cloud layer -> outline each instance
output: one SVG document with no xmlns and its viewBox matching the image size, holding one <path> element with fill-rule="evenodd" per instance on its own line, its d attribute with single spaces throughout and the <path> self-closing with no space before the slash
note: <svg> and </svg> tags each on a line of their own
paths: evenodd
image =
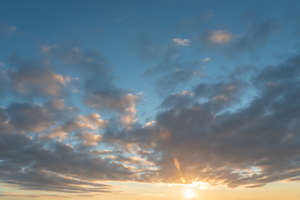
<svg viewBox="0 0 300 200">
<path fill-rule="evenodd" d="M 299 134 L 300 54 L 294 54 L 276 64 L 260 66 L 255 70 L 246 68 L 237 68 L 229 73 L 224 73 L 222 79 L 205 77 L 201 67 L 213 60 L 209 57 L 202 57 L 197 60 L 185 59 L 185 50 L 191 44 L 189 39 L 174 38 L 166 47 L 156 61 L 145 71 L 144 76 L 154 80 L 154 86 L 158 92 L 161 103 L 154 112 L 154 118 L 145 123 L 139 119 L 139 107 L 144 95 L 117 86 L 111 65 L 106 57 L 96 51 L 83 49 L 75 46 L 69 47 L 57 45 L 41 45 L 40 59 L 26 60 L 13 56 L 6 65 L 0 65 L 0 92 L 3 97 L 0 102 L 0 174 L 2 182 L 16 185 L 22 189 L 76 193 L 89 192 L 111 192 L 111 186 L 100 182 L 107 181 L 127 181 L 181 183 L 189 183 L 199 181 L 236 187 L 240 186 L 257 187 L 276 181 L 295 181 L 300 179 L 300 138 Z M 228 31 L 220 30 L 209 32 L 204 38 L 212 45 L 222 46 L 235 53 L 252 49 L 264 44 L 277 27 L 273 23 L 267 22 L 253 28 L 240 37 Z"/>
</svg>

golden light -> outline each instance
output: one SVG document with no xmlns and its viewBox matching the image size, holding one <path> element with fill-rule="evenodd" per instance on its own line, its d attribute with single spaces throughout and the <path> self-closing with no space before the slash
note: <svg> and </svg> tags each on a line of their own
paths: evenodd
<svg viewBox="0 0 300 200">
<path fill-rule="evenodd" d="M 188 199 L 193 199 L 195 197 L 195 193 L 193 189 L 189 188 L 186 188 L 184 192 L 184 197 Z"/>
<path fill-rule="evenodd" d="M 210 185 L 208 183 L 202 182 L 196 182 L 196 181 L 192 183 L 191 186 L 201 190 L 207 190 L 208 189 Z"/>
</svg>

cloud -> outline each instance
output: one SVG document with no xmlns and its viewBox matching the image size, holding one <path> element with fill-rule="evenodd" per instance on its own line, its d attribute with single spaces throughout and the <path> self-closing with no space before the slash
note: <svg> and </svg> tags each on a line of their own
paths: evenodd
<svg viewBox="0 0 300 200">
<path fill-rule="evenodd" d="M 45 63 L 39 63 L 28 61 L 15 60 L 13 64 L 16 68 L 15 69 L 11 69 L 8 73 L 10 79 L 16 92 L 24 96 L 31 96 L 29 97 L 38 96 L 60 96 L 63 90 L 72 80 L 72 78 L 68 76 L 64 76 L 60 74 L 50 71 L 50 67 Z"/>
<path fill-rule="evenodd" d="M 130 107 L 134 106 L 137 100 L 138 100 L 138 96 L 137 96 L 133 94 L 129 94 L 125 93 L 121 94 L 121 92 L 117 91 L 116 92 L 106 93 L 104 92 L 100 93 L 95 93 L 89 98 L 87 98 L 86 103 L 91 107 L 101 109 L 99 110 L 105 109 L 109 109 L 114 110 L 118 112 L 125 112 L 126 110 L 130 110 Z"/>
<path fill-rule="evenodd" d="M 179 65 L 182 65 L 181 61 L 182 61 L 181 49 L 179 48 L 174 47 L 174 45 L 170 44 L 161 54 L 161 55 L 158 60 L 154 65 L 149 67 L 145 72 L 145 75 L 150 76 L 156 75 L 161 73 L 164 72 L 168 72 L 178 68 Z"/>
<path fill-rule="evenodd" d="M 101 139 L 101 135 L 98 133 L 93 133 L 104 129 L 107 125 L 108 124 L 107 120 L 102 119 L 102 117 L 97 113 L 95 112 L 88 115 L 82 115 L 80 114 L 68 120 L 64 123 L 51 129 L 42 136 L 45 138 L 49 138 L 51 139 L 58 138 L 60 141 L 68 137 L 69 135 L 70 134 L 75 132 L 78 135 L 76 136 L 80 143 L 85 142 L 83 143 L 87 144 L 89 143 L 81 139 L 85 137 L 83 133 L 87 133 L 87 135 L 91 135 L 86 137 L 91 138 L 92 138 L 91 134 L 95 134 L 95 139 L 97 138 Z M 79 135 L 80 137 L 77 136 Z M 94 146 L 96 145 L 91 145 Z"/>
<path fill-rule="evenodd" d="M 240 33 L 233 33 L 230 31 L 222 29 L 219 29 L 206 32 L 200 35 L 200 45 L 203 47 L 208 48 L 212 50 L 215 50 L 227 56 L 231 56 L 240 55 L 247 53 L 253 53 L 260 48 L 264 47 L 272 36 L 276 33 L 276 31 L 280 30 L 280 26 L 278 22 L 274 20 L 263 20 L 265 21 L 255 22 L 251 24 Z"/>
<path fill-rule="evenodd" d="M 139 96 L 128 92 L 115 86 L 113 82 L 113 77 L 109 63 L 100 53 L 90 50 L 83 50 L 78 47 L 59 47 L 56 45 L 48 45 L 42 49 L 46 50 L 48 51 L 44 51 L 49 57 L 53 57 L 67 64 L 67 67 L 72 67 L 72 71 L 77 72 L 80 76 L 80 80 L 83 84 L 84 97 L 84 102 L 88 107 L 102 111 L 110 111 L 118 113 L 122 124 L 128 127 L 136 121 L 136 104 L 139 100 Z"/>
<path fill-rule="evenodd" d="M 166 162 L 174 157 L 178 159 L 183 169 L 183 172 L 187 178 L 198 177 L 202 180 L 210 181 L 213 183 L 224 183 L 232 187 L 243 185 L 262 185 L 271 182 L 299 176 L 298 165 L 298 158 L 297 153 L 300 149 L 295 146 L 298 142 L 296 134 L 298 126 L 294 122 L 300 117 L 295 113 L 291 115 L 291 110 L 300 105 L 296 98 L 299 89 L 298 84 L 299 80 L 296 78 L 283 79 L 287 75 L 279 71 L 287 71 L 296 69 L 299 62 L 298 56 L 288 60 L 283 63 L 271 68 L 266 68 L 258 74 L 255 82 L 259 85 L 257 89 L 261 91 L 260 95 L 247 107 L 236 111 L 232 113 L 228 112 L 223 113 L 218 112 L 225 107 L 215 106 L 214 98 L 219 96 L 226 97 L 227 102 L 233 101 L 240 85 L 226 84 L 208 85 L 204 87 L 200 85 L 195 88 L 195 96 L 200 95 L 212 99 L 205 103 L 196 104 L 186 107 L 175 107 L 159 115 L 156 120 L 158 124 L 170 131 L 171 136 L 167 143 L 162 144 L 158 151 L 169 152 L 162 160 L 161 166 L 166 165 L 166 170 L 172 167 L 171 163 Z M 273 78 L 280 81 L 280 84 L 274 86 L 266 84 Z M 165 171 L 163 169 L 162 177 Z M 291 138 L 295 138 L 293 142 Z"/>
<path fill-rule="evenodd" d="M 80 77 L 75 91 L 82 93 L 84 102 L 88 107 L 104 112 L 113 112 L 119 114 L 119 120 L 124 126 L 129 127 L 136 121 L 136 105 L 140 97 L 120 88 L 116 87 L 113 81 L 113 77 L 110 64 L 101 53 L 91 50 L 85 50 L 76 46 L 69 47 L 56 45 L 42 45 L 41 49 L 46 57 L 57 60 L 63 63 L 64 66 L 72 70 L 72 72 Z"/>
<path fill-rule="evenodd" d="M 101 116 L 98 113 L 94 112 L 89 115 L 85 116 L 83 115 L 79 115 L 78 117 L 79 127 L 86 127 L 92 129 L 98 129 L 106 127 L 107 121 L 103 120 Z"/>
<path fill-rule="evenodd" d="M 16 185 L 22 189 L 75 193 L 90 192 L 111 192 L 111 186 L 99 182 L 108 180 L 179 183 L 190 183 L 196 180 L 233 187 L 241 186 L 252 187 L 259 187 L 271 182 L 284 180 L 288 181 L 299 180 L 300 152 L 299 125 L 300 89 L 299 74 L 300 55 L 296 55 L 278 64 L 271 66 L 262 66 L 251 72 L 247 79 L 241 79 L 237 75 L 252 69 L 239 68 L 225 78 L 216 80 L 201 79 L 190 88 L 179 88 L 184 84 L 203 76 L 197 67 L 205 62 L 211 61 L 209 57 L 202 60 L 191 62 L 185 60 L 183 50 L 170 44 L 161 57 L 145 74 L 155 78 L 156 84 L 164 98 L 159 107 L 155 117 L 150 119 L 151 123 L 140 123 L 137 119 L 137 106 L 142 96 L 116 86 L 109 62 L 98 52 L 84 50 L 78 47 L 50 46 L 43 46 L 43 57 L 41 61 L 27 61 L 12 59 L 9 68 L 0 68 L 0 84 L 0 92 L 8 101 L 1 104 L 0 111 L 0 176 L 2 182 Z M 223 36 L 216 40 L 219 45 L 234 51 L 256 48 L 255 43 L 266 42 L 273 30 L 273 26 L 257 26 L 242 36 L 235 36 L 225 43 Z M 79 92 L 74 94 L 67 93 L 74 80 Z M 72 76 L 64 75 L 67 70 L 72 71 Z M 249 98 L 251 91 L 255 94 Z"/>
<path fill-rule="evenodd" d="M 34 105 L 26 103 L 19 104 L 15 103 L 11 104 L 7 109 L 8 114 L 9 112 L 11 126 L 12 125 L 18 129 L 22 132 L 37 132 L 37 133 L 41 132 L 50 127 L 55 123 L 55 114 L 42 107 L 38 105 Z"/>
<path fill-rule="evenodd" d="M 200 78 L 203 76 L 199 70 L 183 69 L 178 69 L 174 71 L 161 76 L 157 81 L 156 84 L 159 95 L 160 94 L 164 96 L 165 96 L 171 92 L 173 92 L 176 88 L 182 84 L 185 84 L 195 78 Z"/>
<path fill-rule="evenodd" d="M 7 69 L 3 66 L 1 66 L 0 69 L 0 92 L 3 96 L 3 97 L 2 101 L 3 100 L 9 96 L 8 94 L 10 93 L 11 88 L 11 84 L 7 74 Z"/>
<path fill-rule="evenodd" d="M 207 38 L 208 42 L 212 44 L 219 45 L 225 44 L 229 42 L 233 39 L 233 34 L 225 30 L 216 30 L 212 31 L 207 34 Z"/>
<path fill-rule="evenodd" d="M 6 109 L 0 107 L 0 133 L 7 133 L 11 130 L 11 126 L 8 122 L 9 120 L 8 115 L 6 111 Z"/>
<path fill-rule="evenodd" d="M 48 198 L 70 198 L 70 197 L 66 195 L 51 194 L 45 195 L 47 194 L 40 195 L 42 194 L 23 194 L 8 192 L 4 193 L 1 193 L 0 196 L 3 197 L 8 198 L 6 197 L 11 198 L 19 198 L 17 199 L 22 198 L 20 199 L 27 198 L 33 199 L 37 198 L 41 198 L 41 196 Z"/>
<path fill-rule="evenodd" d="M 135 94 L 127 93 L 120 91 L 112 91 L 108 94 L 105 90 L 104 92 L 99 91 L 92 94 L 86 98 L 86 104 L 92 108 L 95 108 L 99 110 L 109 110 L 114 111 L 120 114 L 121 114 L 120 119 L 122 123 L 126 126 L 130 126 L 131 124 L 135 122 L 136 110 L 136 105 L 140 98 L 140 96 Z"/>
<path fill-rule="evenodd" d="M 203 59 L 202 60 L 203 63 L 207 63 L 211 61 L 212 59 L 209 57 L 207 57 Z"/>
<path fill-rule="evenodd" d="M 0 142 L 1 143 L 0 147 L 1 151 L 0 156 L 1 160 L 0 167 L 1 181 L 9 184 L 13 184 L 17 185 L 23 189 L 38 190 L 62 192 L 78 193 L 87 192 L 105 192 L 110 191 L 110 187 L 108 185 L 92 182 L 101 179 L 116 180 L 123 179 L 131 174 L 129 170 L 116 163 L 112 163 L 107 159 L 100 158 L 86 152 L 79 152 L 67 145 L 50 141 L 40 141 L 36 139 L 34 140 L 23 135 L 9 134 L 2 134 Z"/>
<path fill-rule="evenodd" d="M 172 40 L 175 45 L 182 46 L 190 46 L 191 42 L 189 39 L 183 38 L 185 39 L 177 38 L 173 38 Z"/>
<path fill-rule="evenodd" d="M 193 92 L 187 91 L 181 91 L 183 92 L 179 93 L 172 94 L 166 97 L 161 104 L 161 108 L 168 108 L 181 107 L 183 105 L 189 105 L 193 102 L 194 102 L 193 98 L 194 94 Z"/>
<path fill-rule="evenodd" d="M 47 53 L 56 48 L 57 48 L 57 45 L 55 44 L 50 45 L 44 44 L 40 46 L 40 49 L 42 53 Z"/>
<path fill-rule="evenodd" d="M 82 80 L 85 88 L 83 89 L 88 92 L 93 91 L 99 89 L 103 89 L 101 90 L 107 89 L 114 88 L 113 82 L 113 77 L 110 64 L 106 59 L 100 52 L 92 50 L 86 50 L 81 48 L 77 46 L 60 46 L 55 44 L 51 45 L 42 45 L 43 49 L 47 51 L 44 51 L 44 55 L 49 61 L 54 60 L 59 64 L 63 64 L 65 68 L 72 70 L 73 73 Z"/>
<path fill-rule="evenodd" d="M 168 93 L 173 92 L 181 86 L 192 80 L 197 78 L 202 77 L 202 74 L 198 67 L 204 64 L 201 60 L 190 61 L 185 59 L 184 52 L 179 48 L 173 45 L 169 45 L 167 49 L 163 52 L 159 60 L 155 64 L 151 66 L 146 70 L 144 74 L 148 77 L 155 78 L 155 85 L 159 95 L 166 96 Z"/>
<path fill-rule="evenodd" d="M 286 180 L 297 180 L 300 176 L 299 138 L 297 133 L 300 127 L 297 122 L 300 118 L 297 110 L 300 105 L 299 98 L 299 72 L 298 67 L 300 63 L 299 54 L 277 65 L 264 67 L 251 80 L 257 95 L 250 101 L 248 105 L 241 108 L 235 108 L 242 100 L 243 96 L 250 86 L 242 81 L 233 80 L 224 82 L 198 84 L 191 92 L 172 95 L 166 98 L 162 105 L 163 110 L 155 117 L 155 124 L 124 133 L 104 135 L 104 140 L 111 141 L 125 146 L 129 143 L 137 145 L 151 153 L 142 155 L 159 167 L 156 172 L 144 177 L 146 180 L 182 183 L 183 178 L 185 183 L 192 182 L 196 179 L 214 184 L 224 184 L 230 187 L 244 186 L 249 187 L 260 187 L 271 182 Z M 181 175 L 174 165 L 174 158 L 181 165 Z"/>
<path fill-rule="evenodd" d="M 98 134 L 96 134 L 92 132 L 81 132 L 76 136 L 82 141 L 83 145 L 90 146 L 96 146 L 101 140 L 102 136 Z"/>
<path fill-rule="evenodd" d="M 278 23 L 272 20 L 268 20 L 257 24 L 253 24 L 248 28 L 244 34 L 236 37 L 229 48 L 230 53 L 234 54 L 239 53 L 241 53 L 247 51 L 252 51 L 265 45 L 270 37 L 277 31 L 278 31 L 279 27 Z"/>
<path fill-rule="evenodd" d="M 11 68 L 1 69 L 0 80 L 6 90 L 8 89 L 12 96 L 17 97 L 20 102 L 9 102 L 0 107 L 0 141 L 1 145 L 0 161 L 1 181 L 10 184 L 18 185 L 21 189 L 77 193 L 86 192 L 110 192 L 110 186 L 94 182 L 101 180 L 134 180 L 135 178 L 130 169 L 119 162 L 106 157 L 97 155 L 91 152 L 101 143 L 102 133 L 107 125 L 108 121 L 103 119 L 101 115 L 96 112 L 84 115 L 78 113 L 78 109 L 69 102 L 68 95 L 64 91 L 68 86 L 75 79 L 58 73 L 60 62 L 64 62 L 67 67 L 75 66 L 74 73 L 83 72 L 78 80 L 80 89 L 85 88 L 84 98 L 94 93 L 101 96 L 103 105 L 97 104 L 99 110 L 107 110 L 119 113 L 121 117 L 127 117 L 124 122 L 127 126 L 135 121 L 136 111 L 135 107 L 139 97 L 116 88 L 112 82 L 109 69 L 96 54 L 82 52 L 76 48 L 62 50 L 57 47 L 48 49 L 44 52 L 47 60 L 37 61 L 27 61 L 14 57 L 10 61 Z M 94 72 L 101 74 L 103 79 L 99 80 L 99 74 L 95 75 Z M 55 62 L 49 62 L 50 58 L 55 58 Z M 93 73 L 84 71 L 84 69 L 90 69 Z M 1 91 L 3 95 L 8 96 L 8 94 Z M 109 95 L 111 91 L 114 91 L 113 95 Z M 95 93 L 99 90 L 103 93 Z"/>
</svg>

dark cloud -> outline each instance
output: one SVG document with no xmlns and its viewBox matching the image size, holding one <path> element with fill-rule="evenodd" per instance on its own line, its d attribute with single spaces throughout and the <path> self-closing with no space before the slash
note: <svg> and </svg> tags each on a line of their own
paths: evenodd
<svg viewBox="0 0 300 200">
<path fill-rule="evenodd" d="M 281 72 L 290 70 L 295 71 L 300 63 L 297 55 L 296 56 L 277 66 L 265 68 L 257 77 L 254 81 L 257 84 L 263 80 L 264 84 L 257 87 L 258 95 L 251 103 L 248 107 L 231 112 L 227 112 L 215 115 L 216 111 L 211 106 L 214 102 L 214 95 L 231 96 L 232 90 L 226 90 L 223 84 L 196 87 L 195 91 L 199 94 L 208 95 L 212 96 L 211 100 L 203 104 L 196 104 L 190 107 L 178 109 L 176 107 L 160 114 L 157 119 L 158 125 L 163 127 L 170 131 L 171 135 L 169 140 L 158 149 L 163 152 L 167 152 L 162 160 L 162 165 L 166 165 L 165 160 L 172 160 L 172 157 L 177 158 L 181 164 L 187 177 L 200 177 L 200 180 L 207 180 L 223 182 L 230 186 L 249 185 L 262 185 L 273 181 L 284 180 L 290 178 L 299 176 L 299 148 L 298 127 L 297 122 L 300 116 L 295 111 L 300 105 L 297 99 L 299 92 L 299 81 L 297 77 L 299 73 L 287 79 L 286 74 Z M 270 84 L 269 80 L 277 80 L 281 82 L 277 84 Z M 171 167 L 172 161 L 165 168 Z M 230 102 L 234 98 L 229 98 Z M 163 170 L 162 175 L 166 172 Z"/>
<path fill-rule="evenodd" d="M 69 46 L 47 45 L 42 45 L 41 48 L 43 54 L 50 59 L 54 59 L 58 62 L 62 62 L 65 68 L 69 68 L 75 76 L 80 76 L 80 78 L 83 82 L 83 85 L 86 92 L 101 90 L 105 90 L 114 89 L 113 80 L 113 75 L 111 69 L 111 65 L 103 55 L 97 51 L 93 50 L 86 50 L 81 48 L 77 46 Z"/>
<path fill-rule="evenodd" d="M 298 66 L 300 62 L 300 56 L 298 55 L 297 55 L 290 58 L 289 58 L 287 62 L 282 64 L 278 67 L 271 66 L 266 68 L 257 76 L 256 81 L 260 83 L 262 82 L 266 84 L 270 84 L 275 83 L 273 84 L 284 82 L 282 83 L 286 82 L 298 80 L 298 76 L 300 72 L 300 70 Z"/>
<path fill-rule="evenodd" d="M 0 133 L 5 133 L 9 131 L 10 129 L 10 125 L 8 123 L 8 119 L 9 121 L 8 115 L 5 109 L 0 107 Z"/>
<path fill-rule="evenodd" d="M 2 197 L 17 198 L 28 199 L 26 198 L 30 199 L 41 198 L 41 196 L 48 198 L 54 198 L 52 197 L 59 198 L 70 198 L 69 196 L 61 195 L 53 195 L 55 194 L 51 195 L 52 194 L 48 195 L 44 195 L 32 194 L 22 194 L 6 193 L 0 193 L 1 198 Z"/>
<path fill-rule="evenodd" d="M 42 97 L 46 98 L 63 96 L 66 91 L 66 87 L 73 81 L 72 77 L 61 74 L 55 72 L 52 65 L 45 61 L 33 60 L 25 60 L 15 55 L 10 58 L 9 67 L 6 71 L 5 78 L 9 80 L 12 87 L 10 91 L 11 95 L 14 95 L 20 97 L 32 99 L 35 98 Z"/>
<path fill-rule="evenodd" d="M 187 106 L 190 105 L 195 102 L 194 95 L 194 93 L 189 91 L 183 91 L 183 92 L 170 95 L 165 98 L 161 104 L 161 108 L 167 108 L 182 107 L 183 105 Z"/>
<path fill-rule="evenodd" d="M 136 113 L 135 107 L 139 97 L 114 86 L 109 65 L 101 55 L 93 52 L 83 51 L 79 48 L 59 49 L 56 45 L 49 47 L 43 47 L 43 53 L 47 55 L 40 61 L 28 61 L 15 56 L 10 59 L 9 68 L 1 71 L 1 80 L 7 85 L 12 85 L 8 93 L 19 102 L 6 102 L 0 110 L 0 174 L 2 182 L 15 185 L 22 189 L 75 193 L 90 192 L 108 192 L 112 190 L 109 185 L 94 182 L 96 181 L 115 180 L 135 180 L 137 175 L 121 162 L 104 155 L 92 153 L 101 141 L 102 137 L 101 133 L 108 123 L 96 112 L 84 115 L 78 113 L 78 109 L 69 100 L 71 94 L 66 91 L 72 89 L 69 85 L 73 80 L 77 80 L 77 87 L 87 105 L 94 109 L 103 111 L 116 112 L 120 114 L 120 121 L 126 125 L 134 122 Z M 72 76 L 64 76 L 61 67 L 74 68 Z M 95 102 L 90 99 L 91 94 L 98 97 Z M 1 91 L 8 98 L 8 94 Z M 80 73 L 80 78 L 75 77 Z"/>
<path fill-rule="evenodd" d="M 0 70 L 0 93 L 7 98 L 13 95 L 11 101 L 2 103 L 0 109 L 0 176 L 2 182 L 16 185 L 22 189 L 75 193 L 90 192 L 110 192 L 111 187 L 98 181 L 130 181 L 188 183 L 196 180 L 205 181 L 214 184 L 224 184 L 230 187 L 244 186 L 249 187 L 259 187 L 271 182 L 283 180 L 295 181 L 300 179 L 300 141 L 299 132 L 300 85 L 299 74 L 300 56 L 296 55 L 277 65 L 251 69 L 251 67 L 239 68 L 223 80 L 202 80 L 191 89 L 177 92 L 179 87 L 202 75 L 197 68 L 203 61 L 190 62 L 185 59 L 183 47 L 169 45 L 159 57 L 156 63 L 145 72 L 146 76 L 154 77 L 158 90 L 165 96 L 152 123 L 140 124 L 136 121 L 136 106 L 140 99 L 140 95 L 129 92 L 116 86 L 110 64 L 102 54 L 95 51 L 87 51 L 77 47 L 61 47 L 57 45 L 47 45 L 40 47 L 43 55 L 42 61 L 26 61 L 13 58 L 8 69 Z M 241 36 L 232 35 L 226 32 L 218 32 L 214 39 L 224 46 L 231 53 L 250 51 L 265 44 L 277 27 L 270 21 L 252 27 Z M 74 85 L 78 91 L 71 94 L 65 90 L 71 90 Z M 72 76 L 65 76 L 64 71 L 70 71 Z M 76 104 L 83 107 L 81 113 Z M 238 77 L 242 73 L 247 74 L 242 78 Z M 77 82 L 73 85 L 69 85 L 73 81 Z"/>
<path fill-rule="evenodd" d="M 117 180 L 128 179 L 132 172 L 118 164 L 109 162 L 109 160 L 100 158 L 86 152 L 79 152 L 69 146 L 62 143 L 58 143 L 51 141 L 41 141 L 31 139 L 23 135 L 11 134 L 5 134 L 1 135 L 0 144 L 1 151 L 0 156 L 1 181 L 11 184 L 17 185 L 24 189 L 45 190 L 53 191 L 70 192 L 76 193 L 81 192 L 101 192 L 110 191 L 110 187 L 107 185 L 97 183 L 93 183 L 93 180 Z"/>
<path fill-rule="evenodd" d="M 299 56 L 295 56 L 277 65 L 264 68 L 252 79 L 252 83 L 255 87 L 256 95 L 247 106 L 237 108 L 233 107 L 239 104 L 243 93 L 247 92 L 247 84 L 239 81 L 227 82 L 222 82 L 214 84 L 200 84 L 188 95 L 178 94 L 167 97 L 161 106 L 165 109 L 158 114 L 153 125 L 149 127 L 142 128 L 126 133 L 105 136 L 108 141 L 123 144 L 133 143 L 147 149 L 152 149 L 151 155 L 143 155 L 160 167 L 151 177 L 145 176 L 149 179 L 170 182 L 191 182 L 196 179 L 214 184 L 223 184 L 234 187 L 243 185 L 249 187 L 259 187 L 271 182 L 283 180 L 297 180 L 300 175 L 299 167 L 300 163 L 300 139 L 298 135 L 300 115 L 297 111 L 300 107 L 299 95 L 300 87 L 298 66 L 300 65 Z M 175 158 L 180 166 L 180 171 L 174 163 Z M 228 108 L 232 108 L 229 112 Z"/>
<path fill-rule="evenodd" d="M 117 160 L 108 158 L 107 155 L 93 154 L 94 149 L 101 143 L 101 133 L 108 123 L 96 112 L 84 115 L 78 113 L 78 109 L 69 100 L 71 93 L 66 92 L 72 89 L 69 85 L 73 80 L 77 82 L 76 86 L 87 105 L 97 110 L 119 113 L 121 122 L 128 126 L 135 121 L 136 112 L 135 107 L 139 97 L 124 90 L 115 87 L 109 65 L 101 55 L 92 51 L 83 51 L 78 48 L 60 48 L 55 45 L 43 47 L 44 58 L 39 61 L 30 61 L 14 56 L 10 59 L 9 68 L 1 71 L 0 81 L 5 82 L 5 86 L 12 84 L 9 93 L 0 92 L 6 97 L 12 96 L 19 101 L 6 102 L 0 110 L 0 169 L 1 182 L 17 185 L 22 189 L 77 193 L 82 192 L 107 192 L 111 190 L 110 186 L 93 182 L 104 180 L 135 180 L 136 176 L 130 169 Z M 62 66 L 72 70 L 72 76 L 64 76 Z M 97 96 L 97 101 L 91 101 L 90 95 Z M 78 74 L 81 78 L 76 78 Z"/>
<path fill-rule="evenodd" d="M 56 114 L 38 105 L 34 105 L 26 103 L 22 103 L 24 104 L 11 104 L 7 109 L 8 114 L 9 112 L 10 120 L 10 124 L 14 126 L 15 128 L 20 130 L 22 132 L 41 132 L 50 127 L 56 122 L 55 115 Z"/>
<path fill-rule="evenodd" d="M 135 108 L 137 101 L 138 103 L 139 96 L 128 92 L 127 90 L 116 87 L 113 81 L 114 77 L 112 73 L 112 69 L 110 64 L 102 54 L 96 51 L 90 50 L 85 50 L 78 47 L 60 47 L 56 45 L 45 45 L 40 48 L 44 54 L 50 58 L 55 58 L 59 61 L 65 64 L 65 66 L 71 69 L 73 73 L 79 75 L 81 85 L 77 87 L 83 95 L 83 101 L 88 107 L 102 111 L 112 111 L 118 113 L 121 122 L 126 125 L 126 126 L 135 122 L 135 118 L 136 112 Z"/>
<path fill-rule="evenodd" d="M 110 91 L 98 91 L 88 95 L 85 100 L 86 105 L 87 105 L 92 108 L 102 111 L 113 111 L 119 114 L 120 121 L 123 125 L 127 126 L 131 126 L 136 120 L 136 105 L 138 102 L 141 96 L 130 93 L 127 93 L 122 90 L 112 90 Z"/>
<path fill-rule="evenodd" d="M 124 91 L 120 90 L 115 90 L 113 91 L 98 91 L 94 93 L 87 97 L 86 102 L 86 104 L 90 106 L 91 107 L 97 108 L 102 110 L 109 109 L 114 110 L 118 112 L 125 112 L 127 108 L 131 106 L 131 105 L 135 105 L 138 98 L 136 95 L 125 93 Z"/>
</svg>

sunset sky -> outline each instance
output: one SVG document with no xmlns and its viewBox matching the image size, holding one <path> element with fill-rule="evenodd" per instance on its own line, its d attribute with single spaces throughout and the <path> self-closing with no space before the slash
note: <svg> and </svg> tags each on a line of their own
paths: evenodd
<svg viewBox="0 0 300 200">
<path fill-rule="evenodd" d="M 9 200 L 205 200 L 300 200 L 300 1 L 296 0 L 150 0 L 51 0 L 47 1 L 29 0 L 0 0 L 0 200 Z"/>
</svg>

